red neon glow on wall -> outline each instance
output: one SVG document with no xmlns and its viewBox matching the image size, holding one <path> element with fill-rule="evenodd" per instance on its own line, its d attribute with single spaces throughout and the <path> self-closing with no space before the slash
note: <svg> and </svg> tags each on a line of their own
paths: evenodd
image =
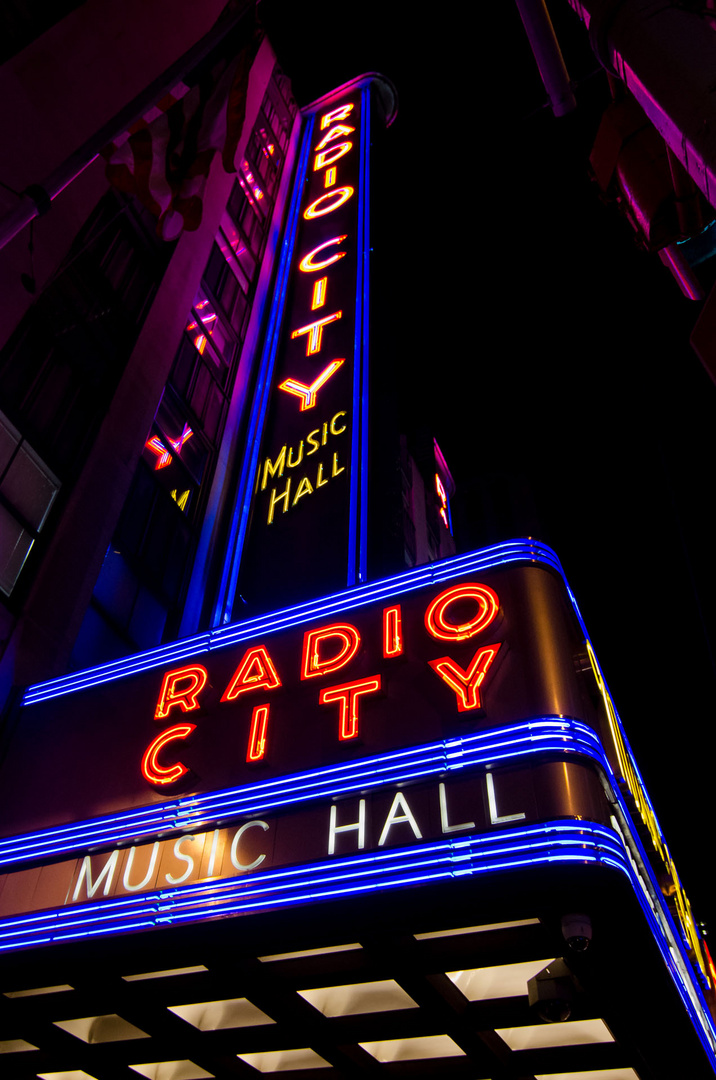
<svg viewBox="0 0 716 1080">
<path fill-rule="evenodd" d="M 436 490 L 441 503 L 441 505 L 439 513 L 443 520 L 445 527 L 449 529 L 447 510 L 448 505 L 446 493 L 442 482 L 439 475 L 436 472 L 435 479 Z"/>
<path fill-rule="evenodd" d="M 153 436 L 145 443 L 145 447 L 158 456 L 158 460 L 155 464 L 155 470 L 158 470 L 170 464 L 172 460 L 172 456 L 158 436 Z M 193 430 L 185 422 L 181 435 L 176 439 L 169 439 L 169 443 L 179 455 L 185 442 L 193 435 Z"/>
<path fill-rule="evenodd" d="M 354 194 L 354 188 L 350 186 L 343 186 L 328 192 L 320 196 L 306 208 L 303 215 L 304 219 L 309 220 L 326 215 L 336 210 Z"/>
<path fill-rule="evenodd" d="M 319 704 L 339 703 L 339 739 L 343 741 L 354 738 L 358 735 L 358 701 L 360 697 L 379 691 L 381 687 L 381 677 L 377 675 L 352 682 L 322 689 L 319 695 Z"/>
<path fill-rule="evenodd" d="M 358 630 L 352 624 L 342 623 L 328 625 L 316 630 L 307 631 L 304 635 L 302 657 L 301 679 L 305 679 L 336 671 L 348 664 L 357 653 L 361 640 Z M 335 655 L 323 658 L 319 655 L 321 645 L 332 638 L 337 639 L 340 644 L 339 650 Z"/>
<path fill-rule="evenodd" d="M 314 261 L 314 256 L 329 247 L 341 243 L 347 238 L 347 234 L 343 234 L 332 238 L 319 245 L 302 258 L 299 264 L 299 269 L 303 272 L 312 272 L 321 270 L 334 263 L 346 255 L 345 251 L 337 252 L 327 258 L 325 258 L 318 262 Z"/>
<path fill-rule="evenodd" d="M 448 589 L 438 595 L 429 606 L 425 614 L 425 626 L 429 633 L 437 639 L 452 641 L 467 640 L 488 627 L 498 614 L 499 600 L 496 593 L 487 586 L 475 583 L 465 583 Z M 452 603 L 464 599 L 472 599 L 477 602 L 478 612 L 474 618 L 459 624 L 450 623 L 446 617 L 446 610 Z"/>
<path fill-rule="evenodd" d="M 146 448 L 156 455 L 158 459 L 155 464 L 155 470 L 158 470 L 170 464 L 172 457 L 160 438 L 155 435 L 150 438 L 145 444 Z"/>
<path fill-rule="evenodd" d="M 383 655 L 385 659 L 403 654 L 402 617 L 401 604 L 383 608 Z"/>
<path fill-rule="evenodd" d="M 320 129 L 324 130 L 328 127 L 335 121 L 343 120 L 349 116 L 354 107 L 354 103 L 349 103 L 331 110 L 322 117 L 320 123 Z"/>
<path fill-rule="evenodd" d="M 155 712 L 155 719 L 162 719 L 166 717 L 171 709 L 176 706 L 185 712 L 191 711 L 200 707 L 198 696 L 208 680 L 208 671 L 201 665 L 195 664 L 165 673 Z"/>
<path fill-rule="evenodd" d="M 479 689 L 488 671 L 500 648 L 500 642 L 477 650 L 467 670 L 462 669 L 452 658 L 444 657 L 427 663 L 456 693 L 458 712 L 481 708 Z"/>
<path fill-rule="evenodd" d="M 267 730 L 269 714 L 269 705 L 264 705 L 253 708 L 246 760 L 248 762 L 260 761 L 265 755 Z"/>
<path fill-rule="evenodd" d="M 187 738 L 196 728 L 195 724 L 186 723 L 176 725 L 163 731 L 151 742 L 144 755 L 141 762 L 141 771 L 144 778 L 154 785 L 165 785 L 173 783 L 190 771 L 182 763 L 178 762 L 170 766 L 163 766 L 157 761 L 157 756 L 164 746 L 173 741 Z"/>
<path fill-rule="evenodd" d="M 221 699 L 222 702 L 234 700 L 242 694 L 259 688 L 274 689 L 282 685 L 274 664 L 265 646 L 260 645 L 251 648 L 246 651 Z"/>
<path fill-rule="evenodd" d="M 278 388 L 301 398 L 300 411 L 304 411 L 316 405 L 318 390 L 325 384 L 344 362 L 344 358 L 339 358 L 332 361 L 317 377 L 309 386 L 295 379 L 290 378 L 279 384 Z"/>
</svg>

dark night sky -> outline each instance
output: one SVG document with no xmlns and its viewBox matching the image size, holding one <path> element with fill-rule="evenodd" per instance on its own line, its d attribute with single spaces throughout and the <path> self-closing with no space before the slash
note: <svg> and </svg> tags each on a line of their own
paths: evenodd
<svg viewBox="0 0 716 1080">
<path fill-rule="evenodd" d="M 714 596 L 711 549 L 716 390 L 687 342 L 700 306 L 685 299 L 657 257 L 637 249 L 631 229 L 613 206 L 603 205 L 587 174 L 587 158 L 608 91 L 583 29 L 565 5 L 551 4 L 580 106 L 576 115 L 557 120 L 543 107 L 545 96 L 516 10 L 512 4 L 481 5 L 479 31 L 459 25 L 454 10 L 433 5 L 429 18 L 417 21 L 413 4 L 375 1 L 344 9 L 324 1 L 262 0 L 261 15 L 302 105 L 363 71 L 379 70 L 395 83 L 400 103 L 375 196 L 385 210 L 376 258 L 383 261 L 382 295 L 374 300 L 382 334 L 401 373 L 405 411 L 432 427 L 458 482 L 455 509 L 461 551 L 530 531 L 553 546 L 563 562 L 696 915 L 716 929 L 716 895 L 708 878 L 715 825 L 710 794 L 716 688 Z M 506 492 L 527 488 L 535 510 L 517 512 L 514 529 L 488 536 L 479 494 L 486 487 Z"/>
</svg>

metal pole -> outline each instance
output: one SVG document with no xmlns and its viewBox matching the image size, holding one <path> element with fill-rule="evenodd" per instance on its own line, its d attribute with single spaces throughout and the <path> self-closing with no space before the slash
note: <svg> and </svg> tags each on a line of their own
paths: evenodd
<svg viewBox="0 0 716 1080">
<path fill-rule="evenodd" d="M 555 116 L 559 117 L 568 114 L 576 108 L 576 102 L 562 54 L 544 0 L 515 0 Z"/>
</svg>

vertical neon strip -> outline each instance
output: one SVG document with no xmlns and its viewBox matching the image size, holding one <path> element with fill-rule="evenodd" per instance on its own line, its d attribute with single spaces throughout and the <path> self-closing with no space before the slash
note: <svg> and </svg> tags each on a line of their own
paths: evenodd
<svg viewBox="0 0 716 1080">
<path fill-rule="evenodd" d="M 269 704 L 253 708 L 246 760 L 248 762 L 259 761 L 265 756 L 266 748 L 266 740 L 269 711 Z"/>
<path fill-rule="evenodd" d="M 358 217 L 358 250 L 354 346 L 353 394 L 353 424 L 351 436 L 351 484 L 349 530 L 348 588 L 366 580 L 367 566 L 367 462 L 368 440 L 368 178 L 370 131 L 370 87 L 364 87 L 361 93 L 361 128 Z"/>
<path fill-rule="evenodd" d="M 288 214 L 287 223 L 269 318 L 268 328 L 260 366 L 248 428 L 246 443 L 248 450 L 243 459 L 233 516 L 227 541 L 225 558 L 212 625 L 216 626 L 231 622 L 234 597 L 237 586 L 241 558 L 247 530 L 255 476 L 270 392 L 285 303 L 289 272 L 292 262 L 301 202 L 315 118 L 311 117 L 304 132 Z"/>
<path fill-rule="evenodd" d="M 361 466 L 360 470 L 361 486 L 360 563 L 359 570 L 359 580 L 364 583 L 367 579 L 368 491 L 369 425 L 369 280 L 370 236 L 370 153 L 371 123 L 370 100 L 371 88 L 369 84 L 363 90 L 363 110 L 364 120 L 363 129 L 364 177 L 362 191 L 364 201 L 363 236 L 363 302 L 362 397 L 362 419 Z"/>
</svg>

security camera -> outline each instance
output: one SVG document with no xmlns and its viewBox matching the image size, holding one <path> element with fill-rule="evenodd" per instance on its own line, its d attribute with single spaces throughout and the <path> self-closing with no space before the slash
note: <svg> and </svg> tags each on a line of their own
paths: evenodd
<svg viewBox="0 0 716 1080">
<path fill-rule="evenodd" d="M 563 959 L 556 959 L 527 982 L 529 1007 L 537 1012 L 541 1019 L 549 1023 L 562 1022 L 569 1019 L 577 993 L 581 991 L 580 985 Z"/>
<path fill-rule="evenodd" d="M 561 922 L 562 935 L 572 951 L 577 952 L 583 952 L 588 949 L 592 938 L 592 926 L 590 918 L 583 914 L 570 914 L 562 917 Z"/>
</svg>

